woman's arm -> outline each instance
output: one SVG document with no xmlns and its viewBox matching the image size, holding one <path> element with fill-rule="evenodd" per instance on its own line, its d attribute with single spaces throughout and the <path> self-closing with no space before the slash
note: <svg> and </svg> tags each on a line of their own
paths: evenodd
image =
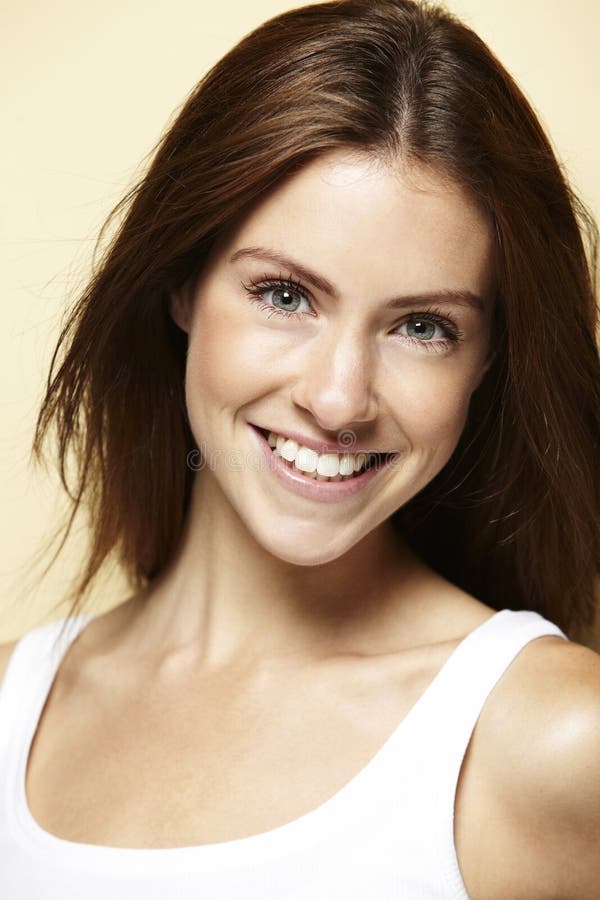
<svg viewBox="0 0 600 900">
<path fill-rule="evenodd" d="M 562 647 L 554 647 L 546 655 L 547 671 L 540 655 L 538 676 L 532 700 L 529 727 L 524 723 L 524 739 L 531 741 L 531 753 L 525 753 L 519 774 L 522 794 L 520 803 L 523 826 L 534 838 L 540 874 L 546 871 L 549 884 L 556 885 L 553 896 L 573 900 L 594 900 L 600 897 L 600 656 L 576 643 Z"/>
<path fill-rule="evenodd" d="M 480 860 L 473 884 L 479 886 L 482 896 L 507 896 L 537 900 L 596 900 L 600 897 L 600 656 L 588 648 L 553 637 L 533 641 L 523 649 L 491 694 L 480 733 L 474 736 L 485 779 L 468 790 L 485 792 L 485 808 L 493 813 L 478 825 L 469 857 Z"/>
</svg>

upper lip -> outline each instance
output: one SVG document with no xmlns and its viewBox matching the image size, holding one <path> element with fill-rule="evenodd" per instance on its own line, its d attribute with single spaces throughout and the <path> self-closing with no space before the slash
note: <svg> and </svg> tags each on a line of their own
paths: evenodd
<svg viewBox="0 0 600 900">
<path fill-rule="evenodd" d="M 307 447 L 320 454 L 329 453 L 335 453 L 340 455 L 346 453 L 354 454 L 363 453 L 375 453 L 382 454 L 396 451 L 383 451 L 370 448 L 352 443 L 349 439 L 347 443 L 344 440 L 344 436 L 351 438 L 353 433 L 349 430 L 341 433 L 340 443 L 333 443 L 325 441 L 321 439 L 312 438 L 289 429 L 272 428 L 268 426 L 263 426 L 255 425 L 255 427 L 267 433 L 272 432 L 283 437 L 294 440 L 300 445 Z"/>
</svg>

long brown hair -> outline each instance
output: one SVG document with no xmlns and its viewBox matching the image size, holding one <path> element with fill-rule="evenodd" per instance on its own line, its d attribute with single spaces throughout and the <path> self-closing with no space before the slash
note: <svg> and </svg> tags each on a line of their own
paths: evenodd
<svg viewBox="0 0 600 900">
<path fill-rule="evenodd" d="M 491 606 L 536 609 L 570 633 L 593 622 L 594 580 L 600 567 L 598 472 L 600 388 L 594 285 L 597 234 L 591 218 L 570 188 L 548 140 L 524 95 L 485 44 L 456 18 L 436 6 L 403 0 L 342 0 L 303 7 L 273 18 L 245 37 L 201 79 L 159 145 L 147 173 L 115 209 L 108 221 L 121 223 L 60 333 L 34 435 L 33 454 L 38 462 L 51 424 L 56 428 L 59 472 L 73 504 L 61 547 L 80 508 L 88 512 L 91 542 L 84 570 L 69 598 L 72 616 L 81 611 L 87 592 L 107 559 L 116 557 L 135 590 L 148 585 L 171 560 L 182 533 L 194 472 L 187 462 L 196 445 L 185 414 L 184 379 L 187 336 L 173 324 L 167 306 L 172 292 L 200 271 L 213 242 L 273 186 L 315 157 L 336 148 L 361 150 L 392 164 L 400 158 L 436 167 L 470 189 L 494 222 L 497 258 L 496 359 L 471 401 L 468 422 L 452 459 L 431 483 L 392 517 L 396 526 L 429 565 Z"/>
</svg>

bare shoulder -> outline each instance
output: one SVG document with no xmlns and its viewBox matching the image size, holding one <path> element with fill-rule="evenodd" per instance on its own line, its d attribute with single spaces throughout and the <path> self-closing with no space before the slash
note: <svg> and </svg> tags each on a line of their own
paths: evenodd
<svg viewBox="0 0 600 900">
<path fill-rule="evenodd" d="M 600 655 L 585 647 L 550 635 L 530 641 L 518 654 L 489 697 L 473 737 L 473 752 L 477 757 L 477 771 L 485 773 L 485 802 L 494 814 L 496 832 L 488 837 L 489 859 L 503 857 L 511 863 L 504 867 L 509 883 L 502 884 L 502 874 L 497 872 L 491 893 L 486 890 L 483 868 L 475 877 L 479 896 L 504 896 L 587 900 L 596 897 L 600 876 L 600 856 L 597 851 L 600 839 Z"/>
<path fill-rule="evenodd" d="M 590 755 L 596 760 L 600 770 L 600 655 L 579 644 L 548 636 L 531 641 L 519 653 L 490 696 L 488 704 L 487 726 L 495 738 L 490 750 L 495 746 L 498 756 L 514 765 L 509 768 L 503 765 L 497 774 L 500 779 L 507 781 L 506 788 L 515 779 L 521 782 L 517 786 L 524 791 L 529 784 L 538 789 L 545 785 L 545 793 L 562 795 L 576 784 L 566 781 L 568 769 L 576 777 L 582 764 L 591 762 Z M 585 765 L 586 781 L 593 774 Z M 582 799 L 574 796 L 573 802 Z"/>
<path fill-rule="evenodd" d="M 19 640 L 0 644 L 0 686 L 1 684 L 6 670 L 13 651 Z"/>
</svg>

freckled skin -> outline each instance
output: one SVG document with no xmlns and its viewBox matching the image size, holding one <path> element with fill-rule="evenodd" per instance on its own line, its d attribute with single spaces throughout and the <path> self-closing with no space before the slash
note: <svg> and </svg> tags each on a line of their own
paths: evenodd
<svg viewBox="0 0 600 900">
<path fill-rule="evenodd" d="M 484 312 L 453 306 L 442 309 L 465 335 L 458 345 L 436 353 L 410 343 L 400 326 L 408 311 L 382 309 L 389 297 L 450 289 L 467 290 L 487 298 L 492 287 L 492 233 L 484 214 L 458 185 L 431 171 L 385 167 L 368 159 L 336 153 L 318 159 L 268 195 L 237 228 L 217 245 L 193 294 L 184 292 L 173 300 L 172 316 L 190 334 L 186 391 L 189 418 L 195 436 L 218 463 L 197 473 L 205 498 L 234 508 L 237 518 L 263 548 L 283 561 L 315 566 L 346 553 L 430 481 L 450 458 L 466 421 L 470 396 L 484 375 L 489 348 L 490 302 Z M 272 474 L 226 463 L 226 454 L 235 451 L 242 460 L 253 450 L 245 422 L 269 425 L 333 439 L 339 431 L 350 430 L 375 449 L 402 452 L 402 462 L 387 472 L 367 502 L 320 504 L 295 496 L 274 482 Z M 229 259 L 237 249 L 252 246 L 269 247 L 298 260 L 333 283 L 341 296 L 337 301 L 305 284 L 311 295 L 301 304 L 302 320 L 270 315 L 250 299 L 240 283 L 291 275 L 268 261 L 243 258 L 230 265 Z M 408 312 L 427 312 L 422 306 Z"/>
</svg>

